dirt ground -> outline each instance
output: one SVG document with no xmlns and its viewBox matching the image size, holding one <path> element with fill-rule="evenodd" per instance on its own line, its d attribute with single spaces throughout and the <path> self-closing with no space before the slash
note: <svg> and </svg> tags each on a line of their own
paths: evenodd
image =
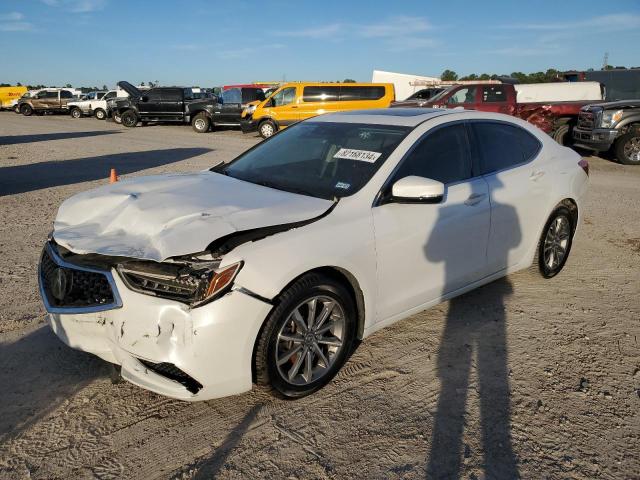
<svg viewBox="0 0 640 480">
<path fill-rule="evenodd" d="M 563 273 L 550 281 L 518 273 L 382 330 L 363 342 L 338 377 L 320 393 L 298 401 L 277 400 L 262 390 L 215 401 L 186 403 L 162 397 L 126 383 L 112 384 L 108 363 L 66 347 L 49 330 L 37 292 L 36 263 L 59 204 L 70 195 L 105 183 L 112 166 L 125 176 L 202 169 L 231 158 L 259 140 L 232 130 L 201 135 L 184 126 L 153 126 L 129 129 L 90 118 L 73 120 L 65 116 L 26 117 L 0 112 L 0 467 L 0 479 L 100 478 L 171 479 L 236 478 L 549 478 L 553 479 L 640 478 L 640 186 L 640 169 L 593 157 L 590 194 L 584 209 L 584 220 Z"/>
</svg>

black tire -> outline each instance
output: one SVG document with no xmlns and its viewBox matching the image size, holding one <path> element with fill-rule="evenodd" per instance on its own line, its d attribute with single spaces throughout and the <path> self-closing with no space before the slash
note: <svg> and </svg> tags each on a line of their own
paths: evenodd
<svg viewBox="0 0 640 480">
<path fill-rule="evenodd" d="M 198 133 L 205 133 L 209 131 L 211 126 L 211 121 L 207 114 L 203 112 L 201 112 L 194 116 L 192 123 L 192 129 Z"/>
<path fill-rule="evenodd" d="M 138 117 L 134 110 L 130 109 L 125 111 L 121 115 L 121 124 L 126 127 L 131 128 L 136 127 L 138 121 Z"/>
<path fill-rule="evenodd" d="M 20 113 L 20 109 L 21 105 L 17 104 L 13 107 L 13 109 L 14 113 L 18 114 Z"/>
<path fill-rule="evenodd" d="M 269 120 L 264 120 L 259 124 L 258 129 L 259 135 L 266 139 L 270 137 L 275 134 L 278 130 L 277 125 L 273 121 Z"/>
<path fill-rule="evenodd" d="M 106 118 L 106 113 L 103 109 L 99 108 L 94 111 L 94 115 L 96 119 L 101 120 L 107 119 Z"/>
<path fill-rule="evenodd" d="M 20 108 L 20 113 L 21 113 L 26 116 L 31 116 L 33 113 L 33 108 L 28 104 L 23 104 Z"/>
<path fill-rule="evenodd" d="M 621 164 L 628 165 L 640 165 L 640 126 L 630 129 L 628 132 L 617 139 L 614 146 L 616 157 Z"/>
<path fill-rule="evenodd" d="M 82 117 L 82 113 L 81 109 L 76 107 L 71 109 L 70 116 L 73 118 L 78 119 Z"/>
<path fill-rule="evenodd" d="M 569 256 L 572 244 L 575 227 L 574 217 L 566 206 L 560 206 L 553 211 L 546 222 L 537 245 L 533 263 L 530 268 L 530 271 L 547 279 L 554 277 L 562 270 Z M 554 236 L 553 229 L 557 219 L 562 219 L 568 227 L 568 234 L 564 248 L 564 253 L 561 259 L 557 264 L 549 265 L 551 258 L 545 255 L 545 251 L 547 246 L 547 240 L 548 236 Z"/>
<path fill-rule="evenodd" d="M 568 124 L 563 124 L 554 130 L 552 137 L 559 144 L 563 146 L 571 146 L 572 142 L 571 133 L 571 126 Z"/>
<path fill-rule="evenodd" d="M 340 282 L 321 274 L 311 273 L 303 276 L 292 284 L 280 297 L 278 303 L 270 314 L 261 331 L 256 346 L 255 363 L 257 384 L 269 385 L 278 393 L 287 398 L 299 398 L 313 393 L 325 386 L 335 375 L 345 363 L 353 347 L 356 329 L 356 310 L 354 300 L 346 289 Z M 332 358 L 328 346 L 322 346 L 325 350 L 325 358 L 331 358 L 329 368 L 322 367 L 320 357 L 314 353 L 310 363 L 316 362 L 316 368 L 320 369 L 319 377 L 304 384 L 297 384 L 285 378 L 281 370 L 288 367 L 291 361 L 290 372 L 297 360 L 298 354 L 288 358 L 282 367 L 277 366 L 278 338 L 280 333 L 288 324 L 295 325 L 290 316 L 297 309 L 306 307 L 306 301 L 314 297 L 321 297 L 335 302 L 339 307 L 338 319 L 343 319 L 342 324 L 334 323 L 340 326 L 342 333 L 342 341 Z M 302 350 L 302 363 L 299 369 L 303 370 L 306 365 L 305 350 L 307 346 L 307 335 L 298 332 L 298 337 L 306 339 L 298 345 Z M 316 339 L 324 337 L 318 333 Z M 330 336 L 336 332 L 329 331 Z M 334 318 L 332 313 L 329 318 Z M 295 375 L 294 379 L 301 375 Z"/>
</svg>

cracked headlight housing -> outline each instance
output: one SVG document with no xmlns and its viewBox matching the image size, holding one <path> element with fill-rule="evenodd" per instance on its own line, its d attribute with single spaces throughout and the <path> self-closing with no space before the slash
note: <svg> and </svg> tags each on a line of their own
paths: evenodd
<svg viewBox="0 0 640 480">
<path fill-rule="evenodd" d="M 210 260 L 212 261 L 166 262 L 161 263 L 141 261 L 131 261 L 117 265 L 117 271 L 129 289 L 143 294 L 165 298 L 188 304 L 192 307 L 198 307 L 211 301 L 228 291 L 242 266 L 242 261 L 220 268 L 220 260 Z"/>
<path fill-rule="evenodd" d="M 619 110 L 615 111 L 604 111 L 602 115 L 602 119 L 601 124 L 602 128 L 612 128 L 614 124 L 618 122 L 622 118 L 623 114 L 623 110 Z"/>
</svg>

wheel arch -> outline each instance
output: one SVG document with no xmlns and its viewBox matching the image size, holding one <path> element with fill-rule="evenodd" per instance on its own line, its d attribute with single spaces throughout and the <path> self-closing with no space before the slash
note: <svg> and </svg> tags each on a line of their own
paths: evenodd
<svg viewBox="0 0 640 480">
<path fill-rule="evenodd" d="M 362 340 L 365 323 L 365 307 L 364 294 L 356 277 L 350 272 L 343 268 L 335 266 L 321 266 L 305 271 L 294 278 L 282 288 L 278 294 L 271 300 L 274 307 L 278 304 L 282 295 L 288 288 L 305 275 L 314 273 L 324 275 L 342 284 L 348 291 L 354 300 L 357 318 L 356 331 L 356 342 L 355 347 L 357 347 L 357 341 Z M 270 313 L 263 322 L 254 341 L 251 365 L 253 382 L 256 383 L 256 356 L 259 340 L 267 323 L 267 318 L 272 314 Z"/>
</svg>

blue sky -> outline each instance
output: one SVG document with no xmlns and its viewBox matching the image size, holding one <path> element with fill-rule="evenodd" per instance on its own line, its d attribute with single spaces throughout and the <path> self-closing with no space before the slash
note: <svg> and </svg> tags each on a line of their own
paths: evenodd
<svg viewBox="0 0 640 480">
<path fill-rule="evenodd" d="M 149 1 L 117 0 L 0 0 L 0 47 L 3 54 L 0 82 L 113 86 L 118 81 L 158 81 L 162 84 L 211 86 L 230 83 L 275 80 L 335 80 L 347 78 L 370 82 L 372 69 L 438 76 L 446 67 L 460 74 L 530 72 L 549 68 L 568 69 L 599 68 L 607 51 L 610 65 L 640 66 L 640 0 L 594 1 L 590 0 L 447 2 L 389 0 L 345 1 L 225 0 Z"/>
</svg>

